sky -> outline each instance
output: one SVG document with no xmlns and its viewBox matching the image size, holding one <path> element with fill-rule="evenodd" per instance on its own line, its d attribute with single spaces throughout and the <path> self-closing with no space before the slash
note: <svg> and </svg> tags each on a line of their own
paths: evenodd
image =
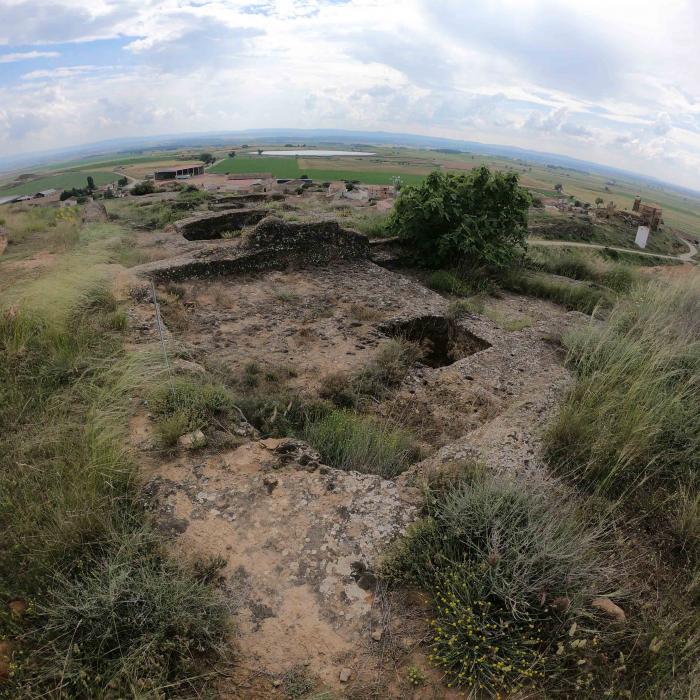
<svg viewBox="0 0 700 700">
<path fill-rule="evenodd" d="M 700 9 L 700 0 L 241 0 L 0 0 L 0 157 L 121 137 L 258 128 L 324 128 L 378 130 L 457 138 L 558 153 L 622 168 L 700 190 Z"/>
</svg>

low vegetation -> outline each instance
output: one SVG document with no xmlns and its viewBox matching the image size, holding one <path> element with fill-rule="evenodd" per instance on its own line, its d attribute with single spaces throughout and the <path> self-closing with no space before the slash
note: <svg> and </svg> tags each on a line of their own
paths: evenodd
<svg viewBox="0 0 700 700">
<path fill-rule="evenodd" d="M 700 652 L 700 631 L 696 610 L 677 600 L 650 602 L 631 590 L 621 593 L 620 587 L 637 586 L 645 567 L 629 558 L 635 547 L 627 543 L 619 525 L 596 502 L 586 502 L 556 486 L 536 485 L 495 477 L 474 464 L 445 466 L 426 486 L 424 518 L 413 524 L 385 559 L 382 573 L 393 584 L 417 587 L 429 594 L 433 613 L 431 663 L 445 674 L 447 684 L 477 696 L 500 697 L 505 693 L 527 696 L 599 698 L 604 697 L 694 697 L 698 681 L 697 657 Z M 593 602 L 622 596 L 623 605 L 634 614 L 623 624 L 597 612 Z"/>
<path fill-rule="evenodd" d="M 422 358 L 423 352 L 419 344 L 400 338 L 394 338 L 385 343 L 373 359 L 364 368 L 353 374 L 343 373 L 335 373 L 325 377 L 319 393 L 321 398 L 329 400 L 339 407 L 362 407 L 369 400 L 382 400 L 390 390 L 399 386 L 412 366 Z"/>
<path fill-rule="evenodd" d="M 357 471 L 363 473 L 378 474 L 384 478 L 392 478 L 404 471 L 415 461 L 419 453 L 415 440 L 408 432 L 396 427 L 385 421 L 343 410 L 336 410 L 319 419 L 308 424 L 303 433 L 306 440 L 319 451 L 326 463 L 340 469 Z"/>
<path fill-rule="evenodd" d="M 672 284 L 654 282 L 636 292 L 634 299 L 623 299 L 618 302 L 604 327 L 591 326 L 564 339 L 569 349 L 569 362 L 577 373 L 578 381 L 549 435 L 549 452 L 552 463 L 559 469 L 599 492 L 615 498 L 624 497 L 652 519 L 672 519 L 679 531 L 678 546 L 698 554 L 700 530 L 698 503 L 700 496 L 700 330 L 700 287 L 696 279 Z"/>
<path fill-rule="evenodd" d="M 158 433 L 164 446 L 171 447 L 176 444 L 179 437 L 192 431 L 215 429 L 226 430 L 231 422 L 239 417 L 239 412 L 232 395 L 223 385 L 202 381 L 198 378 L 184 377 L 166 379 L 153 393 L 149 405 L 156 419 L 156 425 Z"/>
<path fill-rule="evenodd" d="M 642 278 L 637 269 L 631 264 L 613 261 L 598 254 L 563 248 L 549 248 L 533 246 L 528 250 L 527 265 L 532 269 L 583 281 L 591 281 L 611 289 L 616 292 L 628 292 L 634 285 L 642 282 Z"/>
<path fill-rule="evenodd" d="M 569 309 L 580 311 L 590 315 L 598 307 L 610 307 L 614 300 L 614 296 L 610 289 L 589 283 L 579 282 L 574 282 L 540 273 L 514 268 L 500 275 L 499 282 L 504 289 L 518 293 L 552 301 L 560 304 Z"/>
<path fill-rule="evenodd" d="M 16 289 L 14 305 L 0 310 L 0 514 L 5 547 L 0 548 L 0 598 L 17 602 L 18 608 L 0 610 L 0 637 L 11 637 L 9 679 L 3 689 L 8 697 L 120 697 L 186 695 L 199 692 L 204 682 L 205 658 L 216 659 L 227 630 L 228 613 L 214 587 L 198 579 L 194 571 L 168 559 L 144 512 L 134 477 L 135 469 L 126 441 L 128 409 L 133 396 L 159 374 L 152 356 L 127 354 L 122 345 L 123 317 L 96 262 L 110 259 L 113 230 L 97 227 L 84 231 L 75 253 L 66 255 L 50 274 Z"/>
<path fill-rule="evenodd" d="M 536 689 L 561 677 L 562 668 L 571 665 L 577 672 L 566 677 L 567 692 L 580 690 L 591 682 L 590 671 L 597 653 L 593 641 L 597 636 L 589 618 L 578 634 L 577 626 L 586 616 L 585 606 L 609 573 L 603 554 L 607 532 L 571 499 L 520 483 L 496 479 L 475 465 L 456 465 L 450 473 L 434 478 L 427 486 L 424 518 L 415 523 L 385 562 L 384 573 L 391 581 L 417 586 L 431 593 L 435 612 L 431 661 L 445 673 L 449 685 L 492 696 Z"/>
</svg>

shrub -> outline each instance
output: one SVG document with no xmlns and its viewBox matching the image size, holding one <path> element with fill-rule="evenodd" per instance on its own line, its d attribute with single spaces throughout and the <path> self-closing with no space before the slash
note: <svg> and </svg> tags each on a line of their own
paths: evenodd
<svg viewBox="0 0 700 700">
<path fill-rule="evenodd" d="M 436 618 L 434 622 L 433 650 L 428 660 L 445 672 L 449 686 L 467 686 L 495 697 L 512 694 L 530 687 L 545 677 L 545 656 L 542 650 L 546 633 L 541 622 L 526 612 L 515 618 L 502 600 L 492 597 L 481 579 L 467 568 L 458 567 L 442 575 L 434 590 L 436 605 Z"/>
<path fill-rule="evenodd" d="M 336 468 L 380 475 L 385 478 L 392 478 L 406 469 L 418 457 L 418 450 L 411 435 L 384 422 L 350 412 L 337 410 L 307 425 L 303 437 L 322 454 L 323 459 Z"/>
<path fill-rule="evenodd" d="M 163 383 L 153 394 L 150 401 L 150 409 L 156 417 L 162 437 L 172 445 L 174 431 L 183 427 L 185 428 L 180 435 L 185 432 L 209 428 L 212 424 L 223 428 L 238 412 L 232 395 L 222 384 L 205 383 L 193 377 L 179 377 Z"/>
<path fill-rule="evenodd" d="M 567 654 L 556 654 L 557 640 L 568 637 L 583 604 L 611 574 L 603 556 L 607 543 L 606 530 L 570 499 L 550 490 L 490 477 L 477 465 L 469 465 L 433 480 L 426 489 L 425 517 L 412 525 L 403 540 L 398 542 L 383 564 L 384 575 L 395 582 L 420 586 L 431 594 L 435 613 L 432 661 L 445 672 L 450 685 L 470 687 L 495 697 L 543 681 L 569 660 L 569 651 L 579 647 L 567 645 Z M 558 598 L 570 601 L 566 611 L 552 604 Z M 575 684 L 577 662 L 566 681 Z"/>
<path fill-rule="evenodd" d="M 35 612 L 41 622 L 32 641 L 41 649 L 41 665 L 27 664 L 20 672 L 17 684 L 21 692 L 34 698 L 37 691 L 60 687 L 62 693 L 71 697 L 104 697 L 103 693 L 119 694 L 160 695 L 167 686 L 171 693 L 197 674 L 197 668 L 206 654 L 211 661 L 221 654 L 228 629 L 228 610 L 221 596 L 208 584 L 162 555 L 154 541 L 145 535 L 135 535 L 117 543 L 105 556 L 85 563 L 87 569 L 78 576 L 58 573 L 50 583 L 47 593 Z"/>
<path fill-rule="evenodd" d="M 518 185 L 517 175 L 513 173 L 492 172 L 486 167 L 479 167 L 464 176 L 434 171 L 420 184 L 403 187 L 387 223 L 387 229 L 391 234 L 400 236 L 410 247 L 418 260 L 427 266 L 439 267 L 465 260 L 473 265 L 489 265 L 500 269 L 511 264 L 525 244 L 527 232 L 527 219 L 530 195 Z"/>
<path fill-rule="evenodd" d="M 140 196 L 154 193 L 156 190 L 154 183 L 150 180 L 145 180 L 139 183 L 138 183 L 131 188 L 130 193 L 136 196 Z"/>
</svg>

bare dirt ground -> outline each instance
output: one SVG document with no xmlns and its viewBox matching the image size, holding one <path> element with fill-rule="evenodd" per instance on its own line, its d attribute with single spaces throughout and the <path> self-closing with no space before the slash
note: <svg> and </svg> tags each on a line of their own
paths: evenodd
<svg viewBox="0 0 700 700">
<path fill-rule="evenodd" d="M 175 550 L 185 557 L 220 557 L 222 582 L 233 608 L 237 632 L 231 642 L 231 659 L 217 690 L 221 698 L 289 698 L 291 684 L 299 679 L 344 698 L 452 698 L 435 673 L 421 689 L 410 686 L 405 671 L 412 663 L 428 669 L 422 644 L 429 634 L 425 617 L 383 588 L 374 571 L 388 545 L 418 516 L 420 475 L 450 462 L 477 457 L 496 470 L 544 478 L 539 458 L 539 432 L 568 382 L 558 338 L 584 317 L 544 302 L 509 295 L 491 302 L 491 318 L 527 317 L 531 325 L 513 332 L 483 315 L 463 315 L 456 323 L 471 343 L 459 360 L 416 365 L 395 393 L 373 409 L 400 421 L 420 435 L 429 456 L 394 481 L 328 467 L 308 445 L 288 438 L 262 440 L 247 434 L 234 445 L 164 453 L 156 448 L 147 407 L 140 405 L 132 421 L 132 439 L 140 451 L 145 494 Z M 186 280 L 158 285 L 170 351 L 183 353 L 199 364 L 239 377 L 252 362 L 265 369 L 289 368 L 286 387 L 313 396 L 328 374 L 359 369 L 372 360 L 395 326 L 427 318 L 445 319 L 450 302 L 406 276 L 360 259 L 312 267 Z M 130 316 L 134 345 L 156 339 L 153 304 L 147 299 L 132 305 Z M 226 244 L 205 241 L 190 243 L 166 233 L 142 238 L 165 255 Z M 137 268 L 119 283 L 125 291 L 138 276 Z"/>
</svg>

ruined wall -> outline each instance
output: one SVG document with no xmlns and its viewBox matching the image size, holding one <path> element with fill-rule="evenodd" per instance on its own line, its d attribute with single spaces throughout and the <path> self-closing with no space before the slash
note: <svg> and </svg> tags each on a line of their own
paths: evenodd
<svg viewBox="0 0 700 700">
<path fill-rule="evenodd" d="M 283 199 L 280 195 L 268 193 L 252 193 L 248 194 L 240 194 L 220 197 L 209 203 L 209 210 L 220 211 L 226 209 L 239 209 L 251 204 L 256 204 Z"/>
<path fill-rule="evenodd" d="M 159 282 L 245 273 L 249 272 L 321 265 L 334 261 L 364 259 L 369 258 L 369 244 L 366 236 L 343 228 L 335 221 L 292 223 L 273 217 L 269 217 L 259 223 L 249 236 L 218 250 L 201 250 L 176 259 L 158 261 L 134 268 L 134 272 L 150 277 Z"/>
<path fill-rule="evenodd" d="M 258 223 L 267 215 L 267 211 L 263 209 L 230 209 L 217 213 L 208 213 L 187 218 L 174 223 L 174 230 L 188 240 L 208 240 L 221 238 L 222 232 L 239 230 L 244 227 Z"/>
</svg>

